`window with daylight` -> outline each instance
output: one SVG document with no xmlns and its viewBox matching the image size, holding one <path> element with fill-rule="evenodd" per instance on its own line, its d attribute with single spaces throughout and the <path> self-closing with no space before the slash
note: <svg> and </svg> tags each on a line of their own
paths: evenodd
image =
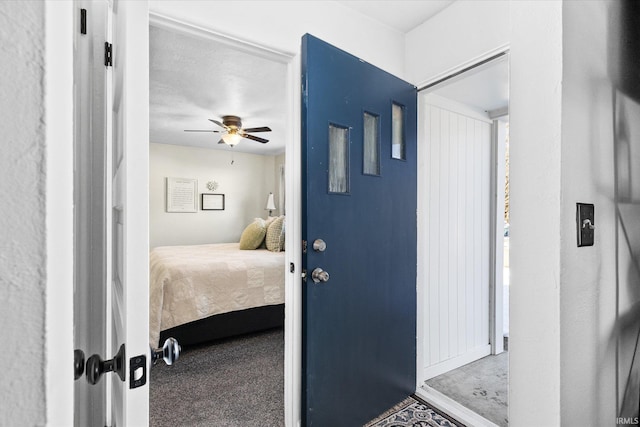
<svg viewBox="0 0 640 427">
<path fill-rule="evenodd" d="M 338 125 L 330 124 L 329 127 L 329 193 L 349 193 L 349 129 Z"/>
</svg>

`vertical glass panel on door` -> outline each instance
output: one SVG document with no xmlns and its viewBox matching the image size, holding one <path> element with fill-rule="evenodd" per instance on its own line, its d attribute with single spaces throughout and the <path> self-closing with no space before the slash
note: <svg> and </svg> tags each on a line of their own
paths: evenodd
<svg viewBox="0 0 640 427">
<path fill-rule="evenodd" d="M 401 105 L 393 102 L 392 107 L 392 158 L 397 159 L 405 160 L 405 133 L 404 129 L 405 115 L 405 108 Z"/>
<path fill-rule="evenodd" d="M 363 173 L 366 175 L 380 175 L 380 169 L 379 154 L 380 150 L 379 141 L 379 116 L 364 111 L 363 118 Z"/>
<path fill-rule="evenodd" d="M 329 193 L 341 193 L 345 194 L 349 192 L 349 128 L 338 126 L 330 123 L 329 128 Z"/>
</svg>

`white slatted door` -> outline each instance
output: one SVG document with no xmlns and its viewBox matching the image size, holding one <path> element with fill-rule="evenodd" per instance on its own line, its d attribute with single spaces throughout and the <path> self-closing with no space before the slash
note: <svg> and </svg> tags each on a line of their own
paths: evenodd
<svg viewBox="0 0 640 427">
<path fill-rule="evenodd" d="M 423 267 L 417 273 L 422 284 L 421 303 L 424 309 L 419 328 L 423 336 L 419 372 L 422 380 L 431 378 L 490 354 L 489 331 L 490 197 L 491 121 L 480 114 L 443 99 L 430 95 L 423 98 L 420 111 L 421 163 L 419 185 L 428 195 L 418 208 L 421 213 L 419 247 Z"/>
<path fill-rule="evenodd" d="M 129 1 L 115 0 L 112 7 L 111 22 L 112 27 L 113 61 L 111 86 L 112 94 L 110 114 L 112 148 L 109 154 L 111 205 L 108 235 L 112 236 L 111 281 L 112 285 L 110 297 L 111 315 L 110 342 L 112 355 L 117 352 L 121 344 L 126 345 L 126 377 L 122 382 L 116 374 L 111 376 L 111 426 L 148 426 L 149 377 L 148 314 L 149 297 L 148 292 L 148 50 L 148 5 L 146 1 Z M 146 383 L 142 386 L 133 388 L 131 360 L 143 355 L 146 359 Z"/>
</svg>

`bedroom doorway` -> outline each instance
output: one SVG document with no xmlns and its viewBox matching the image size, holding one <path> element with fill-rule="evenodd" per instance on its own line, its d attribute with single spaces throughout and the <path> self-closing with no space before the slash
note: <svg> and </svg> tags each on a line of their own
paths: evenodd
<svg viewBox="0 0 640 427">
<path fill-rule="evenodd" d="M 426 166 L 419 177 L 423 216 L 419 228 L 419 259 L 423 260 L 418 272 L 420 294 L 418 376 L 417 393 L 435 405 L 471 425 L 507 425 L 508 389 L 508 246 L 509 236 L 508 213 L 508 144 L 509 60 L 508 51 L 504 50 L 428 86 L 420 95 L 419 129 L 422 146 L 421 158 Z"/>
<path fill-rule="evenodd" d="M 150 15 L 150 139 L 149 210 L 151 265 L 151 342 L 176 335 L 183 346 L 183 353 L 175 366 L 158 366 L 151 371 L 150 394 L 150 426 L 202 423 L 217 425 L 282 425 L 292 409 L 285 402 L 285 380 L 296 383 L 284 370 L 293 363 L 293 347 L 286 353 L 285 348 L 295 317 L 288 316 L 286 329 L 284 323 L 285 303 L 295 297 L 285 292 L 285 282 L 293 281 L 289 266 L 297 245 L 284 246 L 286 227 L 295 226 L 296 219 L 285 215 L 287 176 L 291 168 L 287 161 L 295 123 L 291 118 L 295 109 L 291 89 L 294 62 L 291 56 L 270 51 L 162 17 Z M 154 299 L 154 265 L 169 265 L 177 258 L 202 261 L 190 266 L 185 274 L 172 283 L 164 276 L 162 296 Z M 250 136 L 230 146 L 222 135 L 233 133 L 222 127 L 228 125 L 233 115 Z M 168 387 L 189 398 L 168 403 L 165 396 Z M 189 303 L 176 287 L 186 285 L 193 299 Z M 171 275 L 171 270 L 163 267 L 157 275 Z M 159 299 L 162 305 L 154 308 Z"/>
</svg>

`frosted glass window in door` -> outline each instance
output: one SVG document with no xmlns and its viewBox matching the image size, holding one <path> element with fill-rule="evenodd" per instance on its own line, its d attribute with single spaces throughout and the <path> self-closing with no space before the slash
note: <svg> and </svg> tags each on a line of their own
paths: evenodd
<svg viewBox="0 0 640 427">
<path fill-rule="evenodd" d="M 329 128 L 329 193 L 349 193 L 349 128 L 341 127 L 330 123 Z"/>
<path fill-rule="evenodd" d="M 404 118 L 405 112 L 404 106 L 394 103 L 392 105 L 392 158 L 397 159 L 405 160 L 405 145 Z"/>
<path fill-rule="evenodd" d="M 364 111 L 363 120 L 363 173 L 366 175 L 379 175 L 380 173 L 379 150 L 379 116 Z"/>
</svg>

